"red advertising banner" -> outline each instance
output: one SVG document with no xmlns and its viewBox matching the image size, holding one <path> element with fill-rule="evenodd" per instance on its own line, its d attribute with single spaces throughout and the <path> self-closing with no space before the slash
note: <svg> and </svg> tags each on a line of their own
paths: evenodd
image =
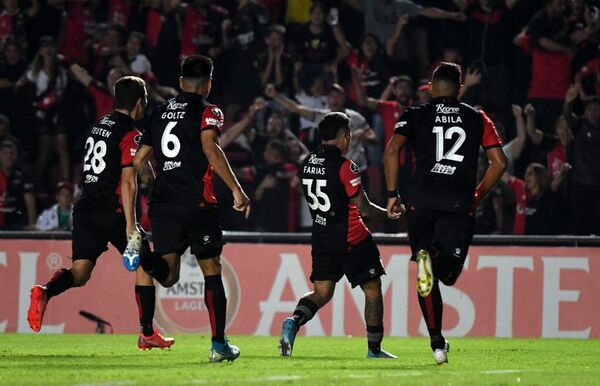
<svg viewBox="0 0 600 386">
<path fill-rule="evenodd" d="M 441 287 L 445 303 L 444 316 L 445 335 L 450 336 L 545 337 L 600 338 L 600 308 L 597 303 L 600 292 L 600 248 L 541 247 L 472 247 L 461 278 L 454 287 Z M 282 320 L 292 312 L 298 298 L 310 290 L 310 247 L 306 245 L 268 244 L 227 244 L 223 254 L 223 274 L 228 300 L 228 334 L 275 335 L 279 333 Z M 92 333 L 96 325 L 80 316 L 79 311 L 87 311 L 112 323 L 115 333 L 134 333 L 138 331 L 138 313 L 134 295 L 135 274 L 125 271 L 117 251 L 112 249 L 99 259 L 91 279 L 85 287 L 72 289 L 49 301 L 42 332 Z M 2 240 L 0 246 L 0 332 L 30 332 L 26 318 L 31 285 L 46 282 L 56 269 L 70 266 L 70 241 Z M 381 246 L 380 250 L 387 273 L 382 279 L 385 302 L 385 333 L 392 336 L 419 336 L 427 334 L 418 304 L 415 286 L 416 267 L 409 259 L 409 249 L 405 246 Z M 202 275 L 193 256 L 185 255 L 182 260 L 180 282 L 170 288 L 157 287 L 156 325 L 171 334 L 182 332 L 209 333 L 209 322 L 204 300 L 204 283 Z M 333 299 L 303 330 L 306 335 L 364 335 L 363 309 L 364 299 L 360 288 L 352 290 L 344 277 L 338 284 Z"/>
</svg>

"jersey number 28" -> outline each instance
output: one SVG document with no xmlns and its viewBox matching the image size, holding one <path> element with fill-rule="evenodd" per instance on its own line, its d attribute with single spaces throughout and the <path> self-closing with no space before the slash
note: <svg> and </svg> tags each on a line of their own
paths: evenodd
<svg viewBox="0 0 600 386">
<path fill-rule="evenodd" d="M 323 212 L 327 212 L 331 207 L 331 203 L 329 198 L 326 193 L 321 190 L 324 187 L 326 187 L 327 181 L 318 179 L 316 181 L 315 188 L 315 192 L 312 191 L 314 179 L 302 179 L 302 184 L 306 186 L 306 191 L 309 198 L 310 199 L 308 203 L 310 210 L 318 210 Z"/>
<path fill-rule="evenodd" d="M 94 174 L 99 174 L 105 169 L 106 165 L 104 158 L 107 152 L 107 146 L 105 141 L 101 140 L 95 142 L 93 137 L 88 137 L 85 144 L 86 154 L 84 160 L 84 164 L 83 168 L 84 172 L 87 171 L 92 170 Z"/>
</svg>

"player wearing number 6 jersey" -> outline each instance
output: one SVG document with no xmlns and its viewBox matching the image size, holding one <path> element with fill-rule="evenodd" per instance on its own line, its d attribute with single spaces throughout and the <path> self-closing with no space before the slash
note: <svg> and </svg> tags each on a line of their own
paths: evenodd
<svg viewBox="0 0 600 386">
<path fill-rule="evenodd" d="M 428 329 L 435 361 L 439 364 L 446 362 L 449 346 L 442 334 L 442 313 L 443 305 L 438 280 L 449 287 L 456 282 L 461 272 L 473 234 L 474 218 L 473 212 L 478 202 L 500 179 L 506 167 L 506 158 L 501 148 L 501 142 L 492 122 L 485 113 L 476 110 L 458 100 L 461 74 L 460 66 L 449 63 L 443 63 L 434 71 L 431 87 L 433 99 L 430 103 L 406 110 L 396 125 L 395 134 L 386 147 L 384 161 L 388 198 L 387 209 L 389 218 L 395 218 L 399 215 L 396 209 L 400 199 L 397 193 L 398 153 L 408 140 L 412 145 L 417 159 L 406 200 L 409 239 L 414 259 L 418 265 L 418 279 L 417 286 L 419 303 Z M 476 187 L 477 162 L 480 146 L 485 149 L 490 165 L 481 183 Z"/>
<path fill-rule="evenodd" d="M 44 286 L 36 285 L 31 289 L 31 301 L 28 312 L 28 322 L 33 331 L 40 331 L 47 303 L 52 298 L 72 287 L 83 287 L 90 277 L 99 256 L 106 251 L 109 242 L 123 254 L 127 243 L 127 237 L 136 230 L 135 203 L 137 189 L 136 174 L 133 168 L 133 158 L 136 153 L 141 134 L 134 126 L 134 122 L 142 117 L 147 101 L 147 93 L 144 81 L 137 77 L 128 76 L 119 79 L 115 85 L 115 111 L 104 116 L 92 126 L 85 143 L 85 154 L 80 185 L 82 193 L 74 208 L 73 215 L 72 246 L 72 265 L 70 269 L 60 269 Z M 155 302 L 155 291 L 152 278 L 140 268 L 136 271 L 136 281 L 135 292 L 139 310 L 141 329 L 137 344 L 140 349 L 161 348 L 170 347 L 175 341 L 171 338 L 164 338 L 152 326 Z"/>
<path fill-rule="evenodd" d="M 358 166 L 343 156 L 347 151 L 351 140 L 350 120 L 346 114 L 338 112 L 326 114 L 319 124 L 319 130 L 323 142 L 321 146 L 307 157 L 302 166 L 301 181 L 313 220 L 312 237 L 312 273 L 310 279 L 315 284 L 312 291 L 300 299 L 292 316 L 284 320 L 280 340 L 280 355 L 289 357 L 292 353 L 295 337 L 299 328 L 306 323 L 332 298 L 336 284 L 345 274 L 352 287 L 360 286 L 365 295 L 365 313 L 369 358 L 397 358 L 381 349 L 381 342 L 383 338 L 383 305 L 380 276 L 385 274 L 378 249 L 363 221 L 362 216 L 385 218 L 386 213 L 384 209 L 370 202 L 362 187 Z"/>
<path fill-rule="evenodd" d="M 220 257 L 224 243 L 218 219 L 217 202 L 213 192 L 212 175 L 215 171 L 233 192 L 234 208 L 248 216 L 250 211 L 250 203 L 232 171 L 219 143 L 219 136 L 224 120 L 221 110 L 205 100 L 211 90 L 213 65 L 211 58 L 201 56 L 192 56 L 185 59 L 181 66 L 180 86 L 183 92 L 156 109 L 149 121 L 144 133 L 141 147 L 134 160 L 135 169 L 143 168 L 153 154 L 156 161 L 157 173 L 151 194 L 149 215 L 151 221 L 155 252 L 142 249 L 140 253 L 140 262 L 143 268 L 165 287 L 172 287 L 179 279 L 181 254 L 189 247 L 196 257 L 205 281 L 205 302 L 209 313 L 212 330 L 212 346 L 209 358 L 211 362 L 236 359 L 239 355 L 239 348 L 229 344 L 224 335 L 227 301 L 221 276 Z"/>
</svg>

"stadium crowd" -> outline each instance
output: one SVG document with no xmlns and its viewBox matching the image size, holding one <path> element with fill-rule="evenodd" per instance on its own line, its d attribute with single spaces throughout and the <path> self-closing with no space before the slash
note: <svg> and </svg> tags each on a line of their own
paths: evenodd
<svg viewBox="0 0 600 386">
<path fill-rule="evenodd" d="M 309 230 L 312 222 L 297 173 L 302 158 L 319 143 L 316 124 L 328 111 L 344 111 L 351 118 L 353 137 L 348 155 L 362 171 L 371 200 L 384 203 L 382 149 L 393 134 L 394 126 L 405 108 L 430 101 L 428 81 L 435 66 L 444 60 L 463 66 L 462 101 L 486 110 L 504 140 L 509 167 L 502 181 L 476 210 L 476 234 L 600 234 L 600 144 L 600 11 L 591 1 L 575 0 L 336 0 L 322 2 L 307 0 L 2 0 L 0 27 L 0 229 L 70 229 L 70 214 L 85 150 L 85 137 L 92 122 L 113 109 L 113 85 L 120 76 L 133 73 L 144 78 L 150 89 L 148 110 L 177 94 L 180 59 L 193 54 L 209 55 L 216 62 L 210 101 L 223 108 L 226 124 L 220 142 L 246 191 L 252 193 L 253 213 L 249 223 L 233 213 L 224 187 L 215 186 L 221 203 L 224 228 L 280 232 Z M 408 148 L 400 154 L 401 193 L 407 189 L 412 168 L 412 152 Z M 146 187 L 142 186 L 139 212 L 142 226 L 148 227 Z M 371 224 L 373 230 L 400 231 L 405 225 Z M 487 161 L 483 152 L 480 161 L 481 176 L 486 171 Z"/>
</svg>

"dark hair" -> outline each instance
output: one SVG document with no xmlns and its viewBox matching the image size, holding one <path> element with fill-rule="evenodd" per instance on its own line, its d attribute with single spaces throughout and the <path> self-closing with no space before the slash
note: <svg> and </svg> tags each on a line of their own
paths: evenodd
<svg viewBox="0 0 600 386">
<path fill-rule="evenodd" d="M 133 76 L 126 76 L 119 78 L 115 84 L 115 109 L 124 109 L 131 112 L 135 107 L 136 104 L 139 99 L 145 100 L 147 94 L 145 81 L 139 77 Z"/>
<path fill-rule="evenodd" d="M 143 33 L 137 31 L 134 31 L 130 32 L 127 39 L 129 40 L 133 38 L 138 38 L 136 39 L 140 40 L 143 44 L 145 36 Z"/>
<path fill-rule="evenodd" d="M 459 65 L 454 63 L 445 62 L 441 62 L 439 66 L 434 70 L 433 74 L 432 81 L 443 81 L 451 83 L 459 89 L 461 82 L 461 69 Z"/>
<path fill-rule="evenodd" d="M 546 168 L 543 164 L 535 162 L 537 163 L 532 163 L 528 166 L 536 177 L 538 184 L 539 184 L 540 192 L 544 192 L 547 191 L 550 185 L 550 180 L 548 172 Z"/>
<path fill-rule="evenodd" d="M 350 130 L 350 120 L 346 114 L 339 112 L 332 112 L 325 115 L 323 119 L 318 123 L 319 132 L 321 136 L 322 140 L 327 141 L 335 139 L 341 130 L 348 131 Z"/>
<path fill-rule="evenodd" d="M 327 8 L 325 4 L 323 2 L 319 1 L 315 1 L 310 7 L 309 10 L 309 14 L 313 14 L 312 13 L 316 8 L 320 8 L 325 14 L 327 12 Z"/>
<path fill-rule="evenodd" d="M 193 55 L 195 56 L 190 56 L 184 59 L 181 65 L 181 76 L 186 79 L 196 79 L 198 80 L 205 79 L 207 80 L 211 78 L 213 70 L 213 62 L 211 58 L 205 56 L 199 55 Z"/>
<path fill-rule="evenodd" d="M 269 149 L 275 150 L 279 154 L 282 159 L 286 159 L 286 148 L 285 144 L 281 141 L 277 139 L 271 139 L 267 144 L 266 148 Z"/>
</svg>

